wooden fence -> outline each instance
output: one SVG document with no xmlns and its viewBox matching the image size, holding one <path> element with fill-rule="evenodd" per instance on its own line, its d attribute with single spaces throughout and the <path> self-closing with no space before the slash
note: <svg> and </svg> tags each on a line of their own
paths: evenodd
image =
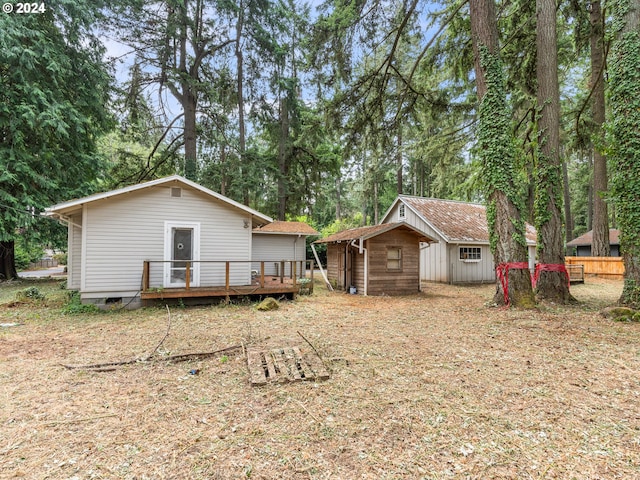
<svg viewBox="0 0 640 480">
<path fill-rule="evenodd" d="M 622 257 L 599 257 L 583 256 L 579 257 L 573 256 L 566 256 L 565 261 L 566 265 L 583 265 L 584 271 L 584 276 L 593 275 L 606 278 L 617 279 L 622 279 L 625 271 Z"/>
</svg>

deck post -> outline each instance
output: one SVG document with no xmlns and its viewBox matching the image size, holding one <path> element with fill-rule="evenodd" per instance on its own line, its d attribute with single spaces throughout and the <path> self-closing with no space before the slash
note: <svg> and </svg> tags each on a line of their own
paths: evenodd
<svg viewBox="0 0 640 480">
<path fill-rule="evenodd" d="M 314 260 L 310 260 L 310 287 L 309 289 L 311 294 L 313 293 L 314 283 Z"/>
<path fill-rule="evenodd" d="M 190 276 L 191 262 L 187 261 L 186 263 L 185 272 L 185 289 L 188 291 L 190 288 Z"/>
<path fill-rule="evenodd" d="M 280 283 L 284 283 L 284 277 L 285 263 L 286 262 L 282 261 L 280 263 Z"/>
<path fill-rule="evenodd" d="M 266 262 L 262 261 L 260 263 L 260 287 L 263 288 L 264 288 L 265 270 L 265 263 Z"/>
<path fill-rule="evenodd" d="M 226 260 L 226 264 L 225 269 L 226 269 L 225 274 L 225 288 L 228 292 L 230 285 L 230 262 Z"/>
<path fill-rule="evenodd" d="M 293 285 L 295 287 L 297 283 L 297 278 L 296 280 L 297 274 L 297 262 L 293 261 L 291 263 L 291 270 Z"/>
<path fill-rule="evenodd" d="M 144 260 L 146 261 L 143 261 L 143 271 L 142 290 L 146 292 L 149 288 L 150 278 L 149 272 L 150 274 L 150 263 L 148 260 Z"/>
</svg>

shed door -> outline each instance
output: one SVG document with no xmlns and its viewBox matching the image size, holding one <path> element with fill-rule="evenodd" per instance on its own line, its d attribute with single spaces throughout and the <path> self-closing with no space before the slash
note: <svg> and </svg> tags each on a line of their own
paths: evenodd
<svg viewBox="0 0 640 480">
<path fill-rule="evenodd" d="M 199 224 L 178 224 L 167 222 L 165 230 L 165 260 L 164 287 L 185 287 L 188 273 L 189 281 L 189 285 L 194 287 L 199 285 Z"/>
</svg>

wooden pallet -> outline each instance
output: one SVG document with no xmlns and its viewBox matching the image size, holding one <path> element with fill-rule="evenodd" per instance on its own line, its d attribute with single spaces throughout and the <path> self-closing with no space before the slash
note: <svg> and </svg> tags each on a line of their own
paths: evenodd
<svg viewBox="0 0 640 480">
<path fill-rule="evenodd" d="M 264 385 L 270 382 L 319 381 L 329 379 L 329 374 L 322 361 L 317 355 L 303 355 L 298 347 L 287 347 L 274 349 L 267 351 L 247 349 L 247 359 L 252 385 Z"/>
</svg>

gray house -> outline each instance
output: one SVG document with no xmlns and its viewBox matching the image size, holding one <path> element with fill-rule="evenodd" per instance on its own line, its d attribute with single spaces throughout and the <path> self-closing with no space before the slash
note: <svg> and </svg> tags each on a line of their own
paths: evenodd
<svg viewBox="0 0 640 480">
<path fill-rule="evenodd" d="M 399 222 L 406 222 L 436 239 L 438 243 L 422 244 L 420 256 L 420 280 L 447 283 L 478 283 L 495 281 L 495 266 L 489 244 L 489 235 L 486 217 L 486 210 L 483 205 L 447 200 L 400 195 L 384 215 L 380 223 Z M 535 265 L 536 234 L 535 228 L 527 224 L 526 236 L 529 254 L 529 265 L 532 270 Z"/>
<path fill-rule="evenodd" d="M 191 294 L 178 296 L 194 296 L 198 288 L 209 286 L 252 285 L 253 229 L 272 222 L 272 218 L 177 175 L 54 205 L 46 209 L 44 215 L 55 218 L 68 226 L 68 288 L 78 290 L 84 303 L 130 303 L 138 307 L 143 286 L 155 291 L 190 290 Z M 199 291 L 201 297 L 213 292 Z"/>
</svg>

